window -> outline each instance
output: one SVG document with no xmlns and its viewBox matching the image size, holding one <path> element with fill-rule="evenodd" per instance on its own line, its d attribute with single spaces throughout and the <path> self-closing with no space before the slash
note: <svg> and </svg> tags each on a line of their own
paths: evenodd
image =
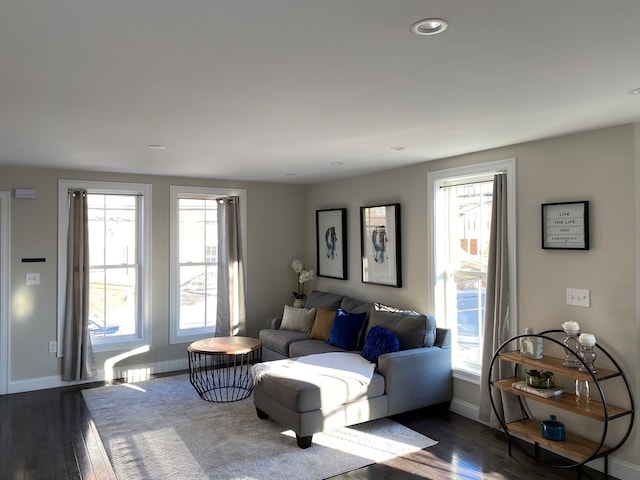
<svg viewBox="0 0 640 480">
<path fill-rule="evenodd" d="M 232 195 L 245 196 L 244 191 L 207 188 L 171 186 L 171 209 L 170 213 L 171 235 L 171 291 L 170 295 L 171 325 L 171 343 L 181 343 L 193 341 L 199 338 L 209 337 L 215 334 L 217 307 L 218 239 L 217 210 L 217 198 Z M 242 220 L 245 216 L 246 202 L 241 198 Z"/>
<path fill-rule="evenodd" d="M 452 353 L 454 370 L 467 373 L 474 377 L 480 374 L 482 363 L 482 354 L 485 302 L 494 173 L 507 172 L 510 217 L 509 221 L 510 237 L 514 238 L 515 225 L 511 218 L 515 205 L 513 161 L 506 161 L 429 173 L 429 196 L 433 201 L 429 225 L 433 234 L 431 258 L 430 287 L 433 300 L 432 310 L 438 320 L 451 329 L 453 345 Z M 515 291 L 514 256 L 510 255 L 511 292 Z M 512 303 L 510 312 L 516 312 Z M 514 248 L 515 244 L 512 240 L 510 248 Z"/>
<path fill-rule="evenodd" d="M 101 182 L 81 182 L 61 180 L 59 184 L 59 293 L 61 301 L 59 315 L 59 339 L 61 331 L 66 278 L 67 194 L 69 189 L 87 188 L 89 251 L 89 329 L 94 350 L 101 351 L 139 346 L 146 343 L 149 337 L 147 280 L 149 268 L 149 244 L 150 214 L 149 210 L 151 186 Z"/>
</svg>

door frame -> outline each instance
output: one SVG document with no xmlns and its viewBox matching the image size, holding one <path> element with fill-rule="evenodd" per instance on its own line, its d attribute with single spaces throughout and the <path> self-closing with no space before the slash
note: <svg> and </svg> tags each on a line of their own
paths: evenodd
<svg viewBox="0 0 640 480">
<path fill-rule="evenodd" d="M 9 327 L 10 303 L 10 275 L 11 269 L 10 256 L 11 220 L 10 216 L 11 210 L 11 193 L 7 191 L 0 191 L 0 395 L 8 393 L 9 367 L 9 345 L 10 325 Z"/>
</svg>

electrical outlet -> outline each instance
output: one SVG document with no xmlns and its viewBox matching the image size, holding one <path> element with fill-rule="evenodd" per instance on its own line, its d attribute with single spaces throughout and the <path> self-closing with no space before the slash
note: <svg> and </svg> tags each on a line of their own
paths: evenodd
<svg viewBox="0 0 640 480">
<path fill-rule="evenodd" d="M 57 341 L 53 340 L 55 341 L 49 341 L 48 345 L 48 349 L 49 353 L 57 353 Z"/>
<path fill-rule="evenodd" d="M 27 273 L 26 276 L 26 285 L 39 285 L 40 283 L 40 278 L 39 273 Z"/>
</svg>

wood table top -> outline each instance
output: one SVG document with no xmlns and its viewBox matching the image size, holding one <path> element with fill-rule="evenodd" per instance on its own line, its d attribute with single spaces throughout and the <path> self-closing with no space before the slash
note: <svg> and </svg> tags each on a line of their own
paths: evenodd
<svg viewBox="0 0 640 480">
<path fill-rule="evenodd" d="M 192 352 L 210 354 L 219 354 L 236 355 L 248 353 L 256 350 L 262 347 L 261 341 L 254 338 L 239 336 L 231 336 L 229 337 L 216 337 L 199 340 L 189 345 L 188 350 Z"/>
</svg>

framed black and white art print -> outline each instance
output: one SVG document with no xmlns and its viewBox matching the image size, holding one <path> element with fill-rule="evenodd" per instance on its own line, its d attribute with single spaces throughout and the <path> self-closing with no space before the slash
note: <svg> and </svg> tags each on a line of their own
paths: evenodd
<svg viewBox="0 0 640 480">
<path fill-rule="evenodd" d="M 338 208 L 340 209 L 316 210 L 316 228 L 317 272 L 318 276 L 347 280 L 347 272 L 347 245 L 346 208 Z"/>
<path fill-rule="evenodd" d="M 362 282 L 397 287 L 401 287 L 401 265 L 400 204 L 395 204 L 385 205 L 360 208 L 361 234 L 361 252 Z"/>
</svg>

